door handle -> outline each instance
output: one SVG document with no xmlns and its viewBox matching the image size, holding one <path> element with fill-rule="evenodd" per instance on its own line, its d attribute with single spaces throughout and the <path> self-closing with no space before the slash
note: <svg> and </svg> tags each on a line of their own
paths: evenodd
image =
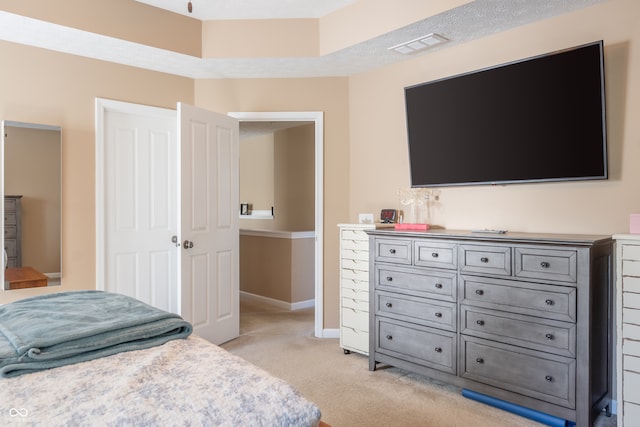
<svg viewBox="0 0 640 427">
<path fill-rule="evenodd" d="M 173 235 L 171 239 L 171 241 L 176 247 L 180 247 L 180 243 L 177 235 Z"/>
<path fill-rule="evenodd" d="M 186 249 L 190 249 L 194 247 L 193 242 L 188 240 L 184 240 L 183 244 L 183 248 Z"/>
</svg>

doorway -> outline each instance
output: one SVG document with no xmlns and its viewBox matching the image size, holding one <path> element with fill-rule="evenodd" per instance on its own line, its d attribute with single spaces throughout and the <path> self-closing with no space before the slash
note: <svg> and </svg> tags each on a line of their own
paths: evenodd
<svg viewBox="0 0 640 427">
<path fill-rule="evenodd" d="M 241 127 L 245 124 L 252 123 L 289 123 L 293 126 L 305 123 L 314 123 L 315 127 L 315 183 L 314 187 L 315 201 L 315 217 L 314 226 L 315 230 L 314 267 L 315 308 L 314 327 L 314 333 L 316 337 L 329 337 L 324 334 L 323 306 L 323 224 L 324 218 L 323 211 L 323 152 L 323 128 L 323 112 L 230 112 L 229 115 L 238 119 Z"/>
</svg>

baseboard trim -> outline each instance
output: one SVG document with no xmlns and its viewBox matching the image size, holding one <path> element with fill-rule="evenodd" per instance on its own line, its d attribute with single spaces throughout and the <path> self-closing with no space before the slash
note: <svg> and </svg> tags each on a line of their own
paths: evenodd
<svg viewBox="0 0 640 427">
<path fill-rule="evenodd" d="M 340 330 L 338 329 L 323 329 L 322 334 L 322 338 L 340 338 Z"/>
<path fill-rule="evenodd" d="M 244 299 L 249 300 L 257 301 L 290 311 L 294 311 L 309 308 L 315 307 L 315 300 L 313 299 L 297 302 L 292 303 L 279 300 L 255 294 L 249 293 L 244 291 L 240 291 L 240 297 Z"/>
</svg>

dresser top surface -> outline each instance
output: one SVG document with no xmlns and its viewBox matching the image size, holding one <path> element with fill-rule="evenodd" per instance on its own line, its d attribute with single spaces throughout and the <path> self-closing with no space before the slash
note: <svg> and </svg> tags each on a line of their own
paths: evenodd
<svg viewBox="0 0 640 427">
<path fill-rule="evenodd" d="M 485 232 L 477 232 L 469 230 L 460 230 L 438 229 L 437 228 L 425 231 L 385 229 L 369 230 L 365 230 L 367 234 L 381 236 L 388 236 L 430 238 L 447 239 L 500 242 L 510 243 L 514 242 L 535 243 L 570 244 L 579 245 L 592 245 L 596 243 L 604 243 L 612 240 L 610 235 L 563 234 L 547 233 L 534 233 L 512 232 L 499 233 Z"/>
</svg>

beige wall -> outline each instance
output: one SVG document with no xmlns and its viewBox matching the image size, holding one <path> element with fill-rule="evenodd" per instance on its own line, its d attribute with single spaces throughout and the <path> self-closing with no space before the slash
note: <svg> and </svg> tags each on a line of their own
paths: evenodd
<svg viewBox="0 0 640 427">
<path fill-rule="evenodd" d="M 191 80 L 0 42 L 0 56 L 20 60 L 4 61 L 0 71 L 0 118 L 55 124 L 63 127 L 63 289 L 90 288 L 94 282 L 95 268 L 93 100 L 96 96 L 172 108 L 176 101 L 190 102 L 213 111 L 323 111 L 325 124 L 324 272 L 325 329 L 338 327 L 338 232 L 336 224 L 356 221 L 358 212 L 376 212 L 381 208 L 396 205 L 396 190 L 409 184 L 403 92 L 405 86 L 597 40 L 605 39 L 606 75 L 611 179 L 599 182 L 538 184 L 442 189 L 441 207 L 434 212 L 434 223 L 451 228 L 504 228 L 521 231 L 604 233 L 626 232 L 630 212 L 640 212 L 640 169 L 636 165 L 640 156 L 640 80 L 640 3 L 635 0 L 611 0 L 591 7 L 411 59 L 405 62 L 347 78 Z M 336 31 L 337 40 L 321 39 L 321 52 L 338 50 L 342 24 L 321 20 L 320 31 Z M 38 291 L 12 291 L 0 295 L 0 304 Z M 349 39 L 360 37 L 358 28 L 349 26 Z M 19 2 L 0 0 L 0 6 L 15 7 Z M 415 6 L 415 20 L 420 20 L 419 6 Z"/>
<path fill-rule="evenodd" d="M 240 238 L 240 290 L 247 293 L 287 303 L 295 303 L 313 300 L 315 295 L 314 264 L 315 238 L 307 238 L 278 236 L 276 232 L 271 238 L 266 231 L 265 235 L 248 235 L 241 233 Z"/>
<path fill-rule="evenodd" d="M 274 135 L 273 133 L 240 140 L 240 203 L 250 203 L 250 209 L 269 210 L 274 204 Z M 254 223 L 264 221 L 243 219 L 240 217 L 240 228 L 255 228 Z M 272 221 L 267 221 L 265 225 L 258 228 L 272 229 Z"/>
<path fill-rule="evenodd" d="M 47 124 L 61 126 L 62 132 L 62 286 L 54 289 L 28 289 L 0 293 L 0 304 L 40 293 L 65 290 L 95 288 L 95 157 L 94 110 L 95 98 L 99 97 L 170 108 L 175 108 L 178 101 L 193 103 L 194 80 L 74 56 L 6 42 L 0 42 L 0 55 L 3 59 L 0 69 L 0 118 L 7 120 Z"/>
<path fill-rule="evenodd" d="M 292 231 L 310 231 L 315 229 L 315 124 L 307 124 L 277 131 L 271 134 L 240 140 L 240 195 L 241 203 L 248 202 L 251 208 L 257 210 L 270 210 L 273 206 L 275 214 L 273 219 L 248 219 L 240 217 L 240 229 L 250 229 Z"/>
<path fill-rule="evenodd" d="M 343 220 L 356 221 L 358 212 L 376 212 L 388 206 L 396 206 L 398 188 L 410 185 L 404 110 L 403 87 L 410 85 L 602 39 L 605 44 L 606 97 L 610 163 L 610 180 L 604 181 L 488 186 L 442 189 L 440 205 L 434 212 L 433 223 L 452 229 L 499 228 L 526 232 L 591 233 L 609 234 L 628 231 L 628 214 L 640 211 L 640 170 L 637 166 L 640 144 L 640 56 L 640 3 L 633 0 L 613 0 L 580 11 L 490 36 L 395 65 L 352 77 L 349 82 L 350 124 L 350 161 L 349 165 L 350 197 L 349 217 Z"/>
<path fill-rule="evenodd" d="M 275 208 L 274 229 L 292 231 L 310 231 L 315 229 L 315 124 L 308 124 L 275 132 Z"/>
</svg>

